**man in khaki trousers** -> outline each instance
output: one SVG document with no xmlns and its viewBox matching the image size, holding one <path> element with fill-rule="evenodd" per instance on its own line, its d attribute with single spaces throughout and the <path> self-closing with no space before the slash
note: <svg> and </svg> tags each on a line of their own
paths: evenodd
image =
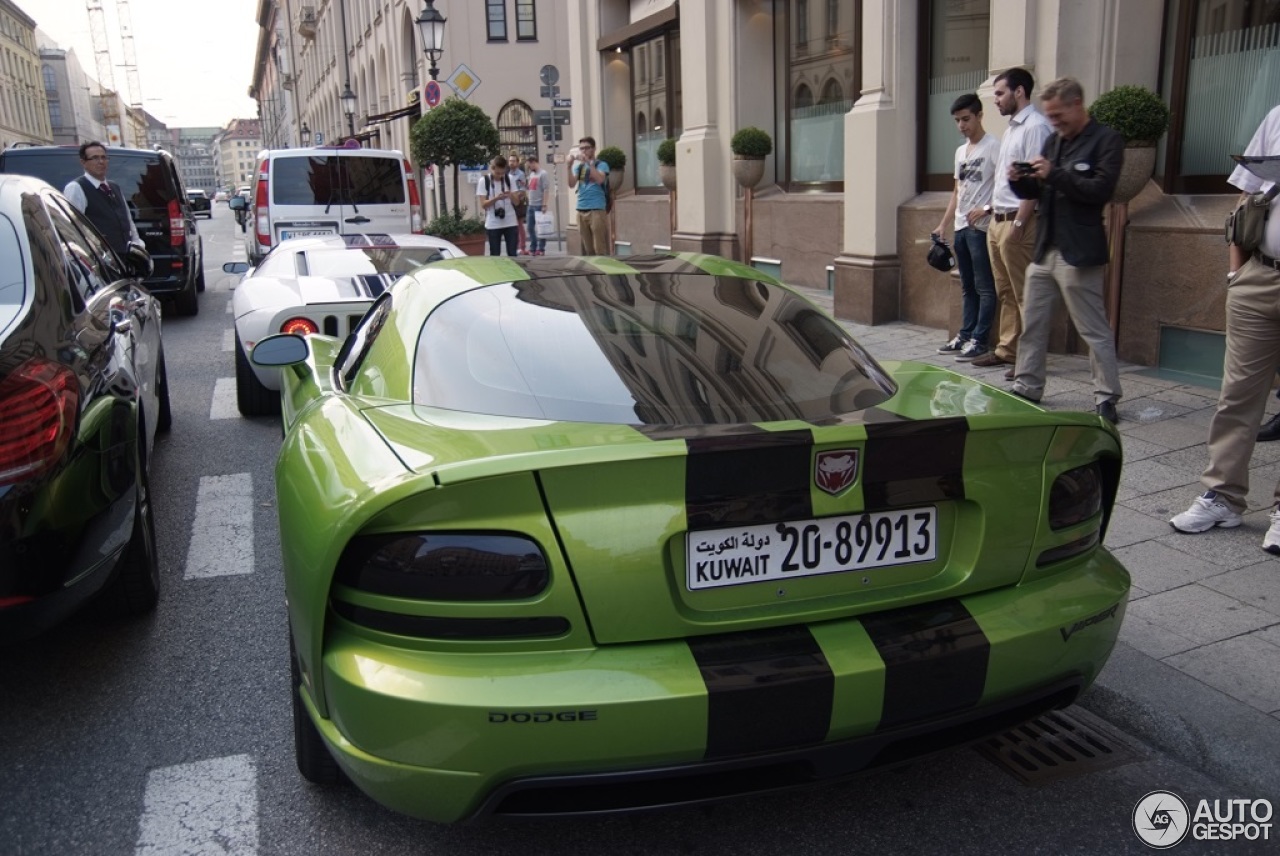
<svg viewBox="0 0 1280 856">
<path fill-rule="evenodd" d="M 1035 215 L 1036 201 L 1019 199 L 1013 192 L 1005 177 L 1012 162 L 1028 162 L 1040 155 L 1044 144 L 1053 130 L 1031 102 L 1034 79 L 1030 73 L 1019 67 L 1002 72 L 995 80 L 994 99 L 1001 114 L 1010 117 L 1009 126 L 1001 141 L 987 235 L 988 249 L 999 305 L 999 340 L 992 351 L 972 361 L 972 365 L 980 367 L 1007 366 L 1005 379 L 1012 379 L 1022 327 L 1021 312 L 1026 270 L 1033 257 L 1036 231 Z"/>
</svg>

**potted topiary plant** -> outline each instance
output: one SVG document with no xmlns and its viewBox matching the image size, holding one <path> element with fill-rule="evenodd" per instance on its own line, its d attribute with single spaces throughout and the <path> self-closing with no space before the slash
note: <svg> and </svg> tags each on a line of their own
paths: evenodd
<svg viewBox="0 0 1280 856">
<path fill-rule="evenodd" d="M 419 165 L 434 164 L 443 167 L 453 166 L 484 165 L 499 153 L 500 137 L 495 125 L 483 108 L 457 97 L 452 97 L 428 111 L 411 127 L 410 142 L 412 155 Z M 459 172 L 456 168 L 453 175 L 454 215 L 461 218 L 460 201 L 458 197 Z M 442 207 L 447 206 L 447 200 L 442 200 Z"/>
<path fill-rule="evenodd" d="M 1091 118 L 1114 129 L 1124 138 L 1126 145 L 1124 164 L 1111 201 L 1122 203 L 1130 202 L 1145 186 L 1152 173 L 1156 156 L 1156 144 L 1169 126 L 1169 109 L 1156 93 L 1142 85 L 1121 85 L 1101 94 L 1089 107 Z"/>
<path fill-rule="evenodd" d="M 676 190 L 676 142 L 674 138 L 667 138 L 660 143 L 656 151 L 659 166 L 658 170 L 661 183 L 669 190 Z"/>
<path fill-rule="evenodd" d="M 598 151 L 597 159 L 609 165 L 609 182 L 610 190 L 617 191 L 623 182 L 627 160 L 624 152 L 616 146 L 610 146 Z"/>
<path fill-rule="evenodd" d="M 451 241 L 469 255 L 484 255 L 487 241 L 487 236 L 484 220 L 473 216 L 466 216 L 466 208 L 458 210 L 446 210 L 427 223 L 424 233 Z"/>
<path fill-rule="evenodd" d="M 772 143 L 770 135 L 758 127 L 749 126 L 741 129 L 731 138 L 730 147 L 734 155 L 733 172 L 738 183 L 745 188 L 754 188 L 764 175 L 765 159 L 772 151 Z"/>
</svg>

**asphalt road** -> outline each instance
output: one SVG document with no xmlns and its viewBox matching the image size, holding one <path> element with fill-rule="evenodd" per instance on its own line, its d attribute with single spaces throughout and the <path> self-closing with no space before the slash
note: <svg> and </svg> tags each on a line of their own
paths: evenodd
<svg viewBox="0 0 1280 856">
<path fill-rule="evenodd" d="M 217 204 L 213 221 L 201 221 L 209 286 L 196 318 L 166 317 L 164 334 L 173 395 L 174 429 L 158 443 L 152 476 L 163 585 L 159 609 L 147 620 L 125 624 L 85 615 L 35 641 L 0 654 L 0 854 L 362 854 L 450 853 L 689 854 L 1148 853 L 1131 828 L 1134 805 L 1151 790 L 1169 789 L 1190 800 L 1249 797 L 1129 737 L 1139 756 L 1131 763 L 1030 788 L 969 748 L 844 783 L 712 806 L 609 818 L 527 821 L 490 820 L 446 828 L 393 815 L 350 787 L 325 792 L 303 782 L 294 766 L 288 687 L 286 628 L 272 477 L 280 430 L 275 419 L 244 420 L 235 413 L 229 306 L 231 281 L 219 267 L 234 256 L 240 233 L 224 204 Z M 1198 842 L 1187 839 L 1176 853 L 1275 853 L 1275 842 Z"/>
</svg>

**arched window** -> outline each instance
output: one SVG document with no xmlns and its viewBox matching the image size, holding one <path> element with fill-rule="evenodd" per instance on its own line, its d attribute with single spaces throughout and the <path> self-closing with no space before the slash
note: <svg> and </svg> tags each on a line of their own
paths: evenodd
<svg viewBox="0 0 1280 856">
<path fill-rule="evenodd" d="M 636 131 L 639 136 L 643 137 L 647 136 L 649 129 L 645 113 L 642 111 L 636 115 Z"/>
<path fill-rule="evenodd" d="M 660 108 L 654 111 L 654 121 L 652 130 L 658 139 L 664 139 L 671 134 L 665 133 L 666 129 L 663 112 Z"/>
<path fill-rule="evenodd" d="M 538 149 L 536 131 L 531 108 L 524 101 L 512 100 L 502 107 L 498 115 L 497 127 L 500 139 L 500 152 L 507 157 L 514 152 L 523 157 L 538 156 Z"/>
<path fill-rule="evenodd" d="M 842 88 L 836 79 L 829 79 L 823 87 L 821 97 L 818 103 L 823 105 L 837 103 L 844 100 L 844 96 Z"/>
<path fill-rule="evenodd" d="M 796 89 L 793 99 L 793 107 L 796 109 L 801 109 L 813 106 L 813 98 L 811 90 L 807 84 L 801 83 Z"/>
</svg>

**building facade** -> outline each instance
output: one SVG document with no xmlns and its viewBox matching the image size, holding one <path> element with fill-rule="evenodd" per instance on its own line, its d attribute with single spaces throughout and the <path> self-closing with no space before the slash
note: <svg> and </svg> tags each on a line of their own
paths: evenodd
<svg viewBox="0 0 1280 856">
<path fill-rule="evenodd" d="M 833 289 L 837 314 L 869 324 L 901 319 L 954 331 L 958 325 L 960 291 L 923 263 L 927 238 L 947 203 L 952 155 L 959 140 L 947 108 L 958 93 L 976 92 L 984 102 L 987 129 L 1000 135 L 1006 126 L 991 100 L 995 75 L 1015 65 L 1030 70 L 1039 85 L 1061 76 L 1077 77 L 1089 99 L 1119 84 L 1142 84 L 1158 92 L 1172 108 L 1174 123 L 1162 143 L 1153 179 L 1132 205 L 1119 283 L 1118 341 L 1121 357 L 1153 366 L 1180 336 L 1222 330 L 1225 256 L 1220 223 L 1235 194 L 1224 180 L 1264 114 L 1280 100 L 1280 0 L 1101 0 L 1085 4 L 1056 0 L 681 0 L 569 0 L 568 35 L 575 138 L 582 133 L 621 147 L 628 156 L 627 176 L 615 206 L 615 236 L 620 253 L 666 247 L 741 256 L 744 194 L 732 177 L 729 140 L 738 128 L 755 125 L 771 133 L 775 146 L 753 200 L 752 256 L 790 282 Z M 671 195 L 656 181 L 653 150 L 667 136 L 676 139 L 677 192 Z M 1064 330 L 1063 348 L 1075 346 Z"/>
<path fill-rule="evenodd" d="M 367 146 L 400 150 L 410 156 L 409 131 L 426 106 L 424 88 L 431 76 L 415 22 L 426 4 L 419 0 L 261 0 L 258 23 L 264 28 L 255 65 L 255 88 L 264 119 L 273 108 L 279 109 L 281 123 L 293 122 L 292 136 L 283 129 L 272 136 L 272 145 L 299 145 L 305 127 L 315 144 L 332 144 L 354 136 Z M 461 96 L 485 110 L 499 128 L 503 153 L 538 154 L 545 161 L 553 152 L 535 121 L 534 111 L 551 108 L 551 100 L 543 96 L 540 72 L 546 66 L 556 67 L 562 96 L 569 97 L 568 4 L 552 0 L 487 0 L 483 3 L 439 2 L 437 9 L 446 17 L 445 40 L 437 74 L 443 97 Z M 357 99 L 355 112 L 347 118 L 340 97 L 348 87 Z M 439 200 L 429 192 L 425 211 L 429 218 L 438 208 Z M 438 186 L 434 176 L 424 176 L 423 187 Z M 286 98 L 269 85 L 274 76 Z M 475 191 L 467 187 L 463 205 Z M 563 152 L 563 140 L 555 151 Z"/>
<path fill-rule="evenodd" d="M 65 50 L 58 47 L 37 31 L 42 81 L 45 91 L 53 144 L 77 145 L 90 140 L 104 140 L 106 136 L 97 100 L 92 94 L 98 89 L 95 81 L 85 73 L 74 50 Z"/>
<path fill-rule="evenodd" d="M 188 127 L 176 129 L 177 137 L 176 147 L 173 152 L 178 169 L 185 185 L 189 189 L 203 189 L 212 197 L 219 186 L 214 163 L 214 139 L 223 129 L 215 127 Z"/>
<path fill-rule="evenodd" d="M 212 157 L 215 174 L 216 188 L 234 191 L 241 186 L 250 184 L 256 164 L 256 156 L 262 148 L 261 120 L 255 119 L 233 119 L 212 141 Z"/>
<path fill-rule="evenodd" d="M 36 22 L 9 0 L 0 0 L 0 149 L 16 143 L 52 144 L 53 138 L 46 92 L 50 83 L 44 76 L 36 35 Z"/>
</svg>

